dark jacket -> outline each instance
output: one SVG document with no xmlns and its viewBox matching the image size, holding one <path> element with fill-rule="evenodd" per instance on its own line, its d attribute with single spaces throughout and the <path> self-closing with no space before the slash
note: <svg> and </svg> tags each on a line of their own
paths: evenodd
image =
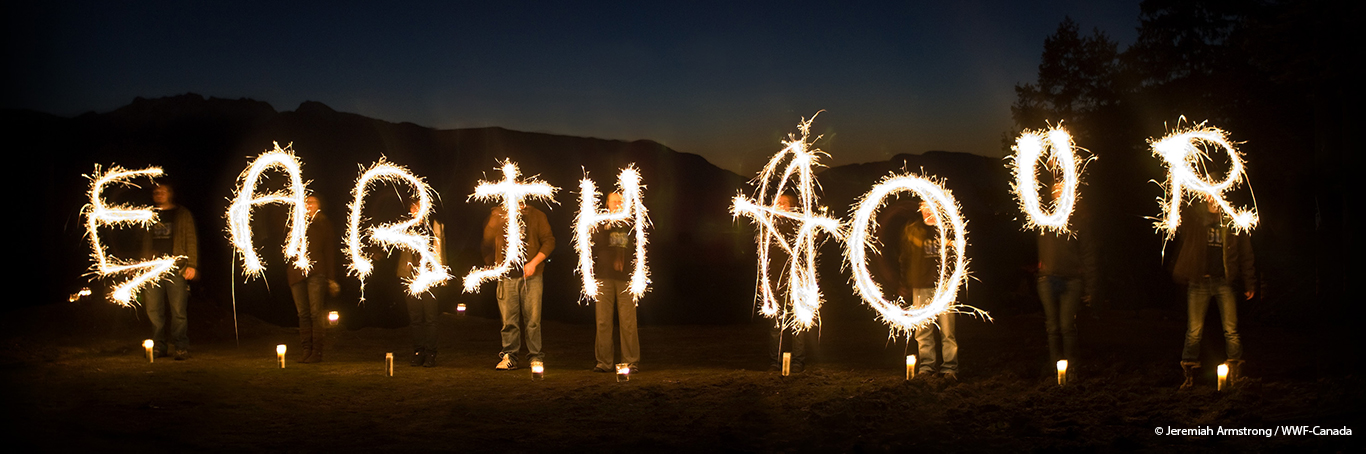
<svg viewBox="0 0 1366 454">
<path fill-rule="evenodd" d="M 1093 238 L 1083 230 L 1069 234 L 1060 234 L 1045 232 L 1039 234 L 1038 238 L 1039 276 L 1053 276 L 1070 279 L 1078 278 L 1083 279 L 1085 294 L 1095 295 L 1098 283 L 1097 262 Z"/>
<path fill-rule="evenodd" d="M 198 255 L 197 236 L 193 218 L 189 210 L 182 206 L 177 206 L 175 212 L 175 219 L 173 219 L 172 248 L 172 255 L 185 257 L 185 259 L 177 260 L 177 265 L 180 269 L 191 268 L 198 268 Z M 152 233 L 149 228 L 144 234 L 141 250 L 141 259 L 153 259 L 153 242 Z"/>
<path fill-rule="evenodd" d="M 1202 204 L 1196 204 L 1196 209 L 1189 209 L 1183 216 L 1183 221 L 1179 231 L 1179 241 L 1180 247 L 1173 271 L 1174 280 L 1182 285 L 1206 276 L 1208 267 L 1206 250 L 1207 244 L 1207 228 L 1217 225 L 1223 237 L 1223 264 L 1226 276 L 1231 284 L 1236 281 L 1241 281 L 1244 291 L 1251 291 L 1257 288 L 1254 258 L 1249 235 L 1245 233 L 1237 234 L 1224 222 L 1220 213 L 1209 213 Z"/>
<path fill-rule="evenodd" d="M 923 220 L 916 220 L 906 224 L 902 230 L 899 262 L 901 266 L 902 276 L 902 286 L 909 288 L 931 288 L 935 286 L 939 278 L 939 255 L 938 232 L 936 227 L 926 225 Z"/>
<path fill-rule="evenodd" d="M 306 277 L 313 275 L 322 276 L 329 280 L 336 280 L 336 239 L 330 220 L 320 211 L 309 223 L 306 234 L 309 260 L 312 262 L 310 270 L 306 272 L 297 268 L 291 263 L 287 270 L 288 283 L 292 285 L 304 281 Z"/>
</svg>

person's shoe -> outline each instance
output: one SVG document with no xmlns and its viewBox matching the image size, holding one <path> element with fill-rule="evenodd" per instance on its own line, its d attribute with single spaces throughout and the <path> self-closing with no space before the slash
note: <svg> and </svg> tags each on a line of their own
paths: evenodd
<svg viewBox="0 0 1366 454">
<path fill-rule="evenodd" d="M 435 359 L 438 353 L 434 352 L 429 352 L 423 362 L 422 367 L 432 368 L 436 366 L 436 361 Z"/>
<path fill-rule="evenodd" d="M 629 369 L 629 373 L 633 375 L 638 374 L 640 371 L 639 365 L 632 364 L 628 367 Z"/>
<path fill-rule="evenodd" d="M 770 364 L 769 368 L 768 366 L 768 371 L 781 371 L 781 368 L 782 369 L 780 364 Z"/>
<path fill-rule="evenodd" d="M 804 364 L 800 363 L 790 364 L 790 373 L 795 374 L 804 372 Z"/>
<path fill-rule="evenodd" d="M 188 350 L 177 350 L 174 357 L 175 361 L 181 361 L 189 359 L 192 356 Z"/>
<path fill-rule="evenodd" d="M 1233 360 L 1231 359 L 1227 361 L 1228 369 L 1227 381 L 1230 386 L 1243 379 L 1243 368 L 1244 360 Z"/>
<path fill-rule="evenodd" d="M 611 373 L 615 371 L 610 370 L 610 369 L 599 366 L 595 366 L 591 371 L 597 373 Z"/>
<path fill-rule="evenodd" d="M 166 358 L 170 356 L 166 351 L 161 351 L 157 350 L 159 351 L 154 351 L 154 357 L 157 358 Z"/>
<path fill-rule="evenodd" d="M 958 379 L 956 371 L 942 371 L 939 375 L 944 381 L 952 383 L 957 381 Z"/>
<path fill-rule="evenodd" d="M 414 354 L 410 362 L 410 366 L 415 367 L 421 366 L 425 363 L 426 351 L 422 349 L 418 349 L 414 351 Z"/>
<path fill-rule="evenodd" d="M 308 363 L 317 363 L 322 362 L 322 352 L 319 348 L 311 351 L 309 355 L 303 362 Z"/>
<path fill-rule="evenodd" d="M 1184 383 L 1178 388 L 1183 390 L 1192 388 L 1195 376 L 1200 366 L 1199 362 L 1182 361 L 1181 366 L 1183 370 L 1184 378 Z"/>
<path fill-rule="evenodd" d="M 504 354 L 500 354 L 501 359 L 495 368 L 497 370 L 513 370 L 517 369 L 517 364 L 516 360 L 512 354 L 502 353 Z"/>
</svg>

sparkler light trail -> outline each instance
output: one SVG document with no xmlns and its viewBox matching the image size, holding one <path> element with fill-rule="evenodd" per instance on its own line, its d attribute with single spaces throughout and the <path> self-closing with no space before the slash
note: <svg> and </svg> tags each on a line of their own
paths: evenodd
<svg viewBox="0 0 1366 454">
<path fill-rule="evenodd" d="M 949 190 L 924 177 L 892 174 L 886 177 L 860 198 L 848 233 L 846 259 L 852 271 L 856 291 L 860 297 L 877 311 L 881 320 L 888 324 L 896 332 L 908 334 L 933 322 L 941 313 L 969 311 L 986 317 L 986 313 L 967 306 L 955 304 L 958 289 L 965 281 L 968 274 L 967 261 L 965 254 L 966 238 L 965 220 L 961 217 L 961 210 Z M 875 213 L 885 204 L 888 197 L 899 192 L 911 192 L 933 210 L 938 221 L 936 225 L 940 251 L 939 275 L 931 302 L 922 307 L 904 307 L 906 302 L 899 296 L 895 302 L 885 299 L 880 286 L 872 277 L 867 266 L 867 251 L 875 246 L 875 240 L 869 238 L 876 227 Z"/>
<path fill-rule="evenodd" d="M 774 155 L 755 180 L 759 187 L 753 200 L 738 194 L 733 200 L 732 213 L 734 217 L 747 216 L 758 226 L 757 242 L 761 314 L 776 319 L 780 327 L 798 332 L 810 328 L 814 324 L 823 300 L 818 284 L 816 267 L 819 230 L 836 239 L 841 239 L 839 222 L 826 215 L 826 207 L 818 207 L 814 189 L 815 183 L 812 168 L 819 165 L 818 158 L 825 152 L 811 147 L 816 139 L 810 140 L 810 127 L 815 115 L 799 124 L 800 138 L 790 134 L 781 151 Z M 770 271 L 770 248 L 779 247 L 788 254 L 787 276 L 775 287 L 787 287 L 786 301 L 779 303 Z M 797 206 L 787 207 L 781 200 L 790 185 L 798 200 Z M 779 228 L 779 222 L 795 224 L 795 235 L 789 240 Z"/>
<path fill-rule="evenodd" d="M 1259 221 L 1255 206 L 1246 210 L 1236 210 L 1224 197 L 1225 191 L 1236 188 L 1245 178 L 1242 156 L 1223 130 L 1201 123 L 1189 129 L 1179 129 L 1157 141 L 1150 141 L 1154 154 L 1164 160 L 1169 170 L 1166 184 L 1167 200 L 1159 200 L 1163 208 L 1163 216 L 1154 224 L 1158 230 L 1164 230 L 1168 239 L 1172 238 L 1180 224 L 1180 209 L 1187 190 L 1204 194 L 1213 200 L 1232 220 L 1232 227 L 1237 231 L 1249 231 L 1257 225 Z M 1217 182 L 1210 181 L 1208 172 L 1203 169 L 1203 161 L 1208 160 L 1207 149 L 1210 145 L 1219 148 L 1229 155 L 1230 167 L 1225 179 Z"/>
<path fill-rule="evenodd" d="M 273 149 L 257 157 L 239 176 L 236 195 L 226 214 L 231 240 L 236 250 L 243 258 L 245 272 L 249 276 L 260 276 L 264 268 L 253 245 L 251 225 L 251 212 L 258 205 L 280 204 L 290 206 L 290 217 L 287 222 L 288 239 L 284 247 L 284 257 L 294 259 L 295 268 L 306 271 L 312 266 L 308 256 L 306 232 L 309 221 L 304 202 L 307 192 L 307 183 L 302 180 L 299 160 L 293 155 L 292 144 L 281 149 L 276 141 Z M 267 194 L 257 195 L 255 191 L 264 172 L 276 167 L 290 178 L 287 189 Z"/>
<path fill-rule="evenodd" d="M 427 218 L 432 212 L 431 188 L 420 178 L 415 176 L 403 167 L 394 165 L 382 159 L 362 172 L 353 191 L 353 200 L 350 206 L 347 240 L 348 252 L 351 262 L 347 267 L 361 279 L 363 296 L 365 278 L 373 271 L 373 263 L 362 253 L 362 245 L 367 238 L 390 252 L 397 248 L 407 249 L 419 258 L 416 274 L 407 283 L 409 294 L 416 296 L 449 279 L 448 269 L 441 263 L 432 232 L 425 231 Z M 372 184 L 379 183 L 405 184 L 412 189 L 417 209 L 408 220 L 375 226 L 362 230 L 360 225 L 364 220 L 362 215 L 367 188 Z"/>
<path fill-rule="evenodd" d="M 646 263 L 646 251 L 647 239 L 645 230 L 648 226 L 648 213 L 642 201 L 639 171 L 632 164 L 621 171 L 617 183 L 622 199 L 621 210 L 597 212 L 599 193 L 594 182 L 587 177 L 580 181 L 580 209 L 576 221 L 575 247 L 579 254 L 578 270 L 583 280 L 582 294 L 588 299 L 596 300 L 598 292 L 598 282 L 593 273 L 592 242 L 592 234 L 599 226 L 616 224 L 629 221 L 633 223 L 633 231 L 635 238 L 635 256 L 629 291 L 635 300 L 639 300 L 648 289 L 649 281 Z"/>
<path fill-rule="evenodd" d="M 1068 233 L 1069 218 L 1076 204 L 1080 170 L 1083 164 L 1075 152 L 1076 147 L 1067 131 L 1060 126 L 1044 131 L 1024 131 L 1013 148 L 1017 153 L 1009 158 L 1013 160 L 1012 169 L 1015 179 L 1011 186 L 1021 209 L 1027 216 L 1026 227 L 1059 233 Z M 1052 203 L 1052 213 L 1044 213 L 1039 195 L 1041 186 L 1037 178 L 1037 168 L 1040 161 L 1045 161 L 1045 167 L 1061 173 L 1061 192 Z M 1048 160 L 1043 159 L 1047 150 Z"/>
<path fill-rule="evenodd" d="M 94 172 L 88 176 L 92 181 L 89 193 L 90 203 L 82 209 L 86 218 L 86 233 L 91 243 L 95 274 L 100 277 L 125 273 L 133 276 L 116 286 L 109 297 L 115 302 L 126 307 L 133 305 L 136 292 L 148 284 L 154 284 L 163 276 L 172 272 L 176 261 L 180 256 L 165 256 L 143 261 L 128 261 L 109 256 L 99 237 L 98 228 L 102 226 L 117 227 L 127 225 L 149 226 L 155 223 L 158 217 L 156 212 L 145 206 L 120 205 L 108 206 L 102 197 L 103 189 L 109 185 L 138 186 L 128 181 L 134 178 L 143 177 L 153 178 L 164 174 L 161 168 L 153 167 L 137 170 L 128 170 L 114 165 L 106 172 L 102 172 L 97 164 Z"/>
<path fill-rule="evenodd" d="M 519 171 L 515 163 L 508 161 L 504 162 L 501 168 L 504 178 L 501 182 L 480 181 L 470 198 L 482 201 L 502 199 L 502 204 L 507 216 L 505 235 L 504 261 L 498 265 L 485 267 L 475 267 L 464 278 L 464 292 L 469 293 L 477 291 L 479 285 L 484 282 L 497 279 L 508 272 L 515 265 L 519 265 L 525 262 L 525 247 L 522 235 L 523 226 L 521 211 L 526 198 L 532 198 L 553 201 L 554 192 L 559 189 L 532 177 L 529 182 L 518 182 Z"/>
</svg>

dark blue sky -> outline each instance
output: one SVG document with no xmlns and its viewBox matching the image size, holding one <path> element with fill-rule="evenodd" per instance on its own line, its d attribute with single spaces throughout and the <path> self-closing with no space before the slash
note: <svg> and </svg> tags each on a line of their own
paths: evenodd
<svg viewBox="0 0 1366 454">
<path fill-rule="evenodd" d="M 1123 46 L 1132 43 L 1138 23 L 1138 0 L 1017 2 L 983 1 L 827 5 L 737 1 L 664 6 L 641 1 L 593 8 L 540 4 L 490 6 L 478 3 L 316 5 L 174 2 L 124 6 L 108 2 L 54 2 L 41 5 L 5 5 L 7 84 L 0 107 L 33 109 L 66 116 L 112 110 L 139 96 L 156 97 L 192 92 L 224 98 L 250 97 L 289 111 L 305 100 L 317 100 L 342 111 L 439 128 L 500 126 L 512 129 L 627 140 L 653 139 L 680 151 L 699 154 L 724 168 L 747 173 L 757 170 L 802 117 L 824 109 L 814 129 L 827 135 L 831 165 L 881 160 L 897 153 L 948 150 L 1000 156 L 1001 134 L 1009 128 L 1014 84 L 1034 81 L 1043 40 L 1068 14 L 1086 30 L 1100 27 Z"/>
</svg>

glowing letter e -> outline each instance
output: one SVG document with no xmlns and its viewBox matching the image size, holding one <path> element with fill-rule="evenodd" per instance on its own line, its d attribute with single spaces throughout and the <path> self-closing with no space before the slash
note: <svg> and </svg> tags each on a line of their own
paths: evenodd
<svg viewBox="0 0 1366 454">
<path fill-rule="evenodd" d="M 152 283 L 173 270 L 177 256 L 165 256 L 150 260 L 138 262 L 125 261 L 109 256 L 100 240 L 97 228 L 106 225 L 110 226 L 133 225 L 148 226 L 156 222 L 157 214 L 148 207 L 136 206 L 107 206 L 101 196 L 105 186 L 112 184 L 137 187 L 127 180 L 143 176 L 151 178 L 162 175 L 162 169 L 154 167 L 138 170 L 127 170 L 117 166 L 111 167 L 108 172 L 102 173 L 97 165 L 92 175 L 87 177 L 93 181 L 89 193 L 90 203 L 85 208 L 87 234 L 91 243 L 96 275 L 103 277 L 113 274 L 127 273 L 135 275 L 115 287 L 110 297 L 115 302 L 124 306 L 132 306 L 135 292 L 144 286 Z"/>
</svg>

